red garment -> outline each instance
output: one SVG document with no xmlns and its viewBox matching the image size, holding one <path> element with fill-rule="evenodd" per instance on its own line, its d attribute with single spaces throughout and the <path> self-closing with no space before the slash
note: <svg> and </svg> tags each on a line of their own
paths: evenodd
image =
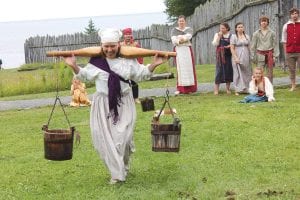
<svg viewBox="0 0 300 200">
<path fill-rule="evenodd" d="M 124 29 L 123 29 L 122 33 L 123 31 L 123 35 L 132 35 L 132 29 L 130 28 L 126 28 Z"/>
<path fill-rule="evenodd" d="M 121 41 L 121 46 L 131 46 L 140 48 L 141 47 L 139 43 L 134 41 L 133 36 L 132 37 L 133 32 L 131 28 L 126 28 L 122 30 L 124 36 L 125 35 L 130 35 L 131 37 L 131 38 L 129 42 L 126 42 L 125 39 L 122 43 Z M 137 60 L 139 64 L 143 64 L 143 57 L 139 57 L 138 59 L 137 57 Z"/>
<path fill-rule="evenodd" d="M 126 28 L 122 30 L 123 35 L 126 36 L 130 36 L 130 42 L 125 42 L 125 39 L 123 43 L 124 44 L 127 46 L 141 47 L 139 46 L 135 46 L 133 36 L 133 32 L 131 28 Z"/>
<path fill-rule="evenodd" d="M 272 50 L 264 50 L 266 51 L 257 50 L 257 53 L 265 56 L 265 62 L 268 66 L 269 68 L 273 68 L 274 64 L 273 52 L 273 48 Z"/>
<path fill-rule="evenodd" d="M 266 93 L 264 92 L 266 91 L 261 90 L 258 89 L 257 96 L 265 96 Z M 262 79 L 263 85 L 264 90 L 265 90 L 265 79 L 264 78 Z M 257 83 L 256 82 L 256 84 L 257 84 Z"/>
<path fill-rule="evenodd" d="M 291 23 L 287 24 L 287 34 L 286 51 L 288 53 L 300 53 L 300 22 L 294 22 L 296 23 Z"/>
<path fill-rule="evenodd" d="M 217 46 L 216 53 L 217 57 L 217 61 L 219 65 L 224 64 L 226 63 L 225 56 L 225 50 L 224 46 L 219 46 L 218 48 Z"/>
<path fill-rule="evenodd" d="M 194 81 L 194 85 L 188 86 L 179 86 L 177 82 L 177 91 L 178 91 L 182 94 L 186 94 L 196 92 L 197 90 L 197 85 L 196 72 L 195 68 L 194 57 L 193 52 L 191 46 L 190 49 L 191 54 L 192 58 L 193 70 Z M 177 76 L 178 78 L 178 75 Z"/>
</svg>

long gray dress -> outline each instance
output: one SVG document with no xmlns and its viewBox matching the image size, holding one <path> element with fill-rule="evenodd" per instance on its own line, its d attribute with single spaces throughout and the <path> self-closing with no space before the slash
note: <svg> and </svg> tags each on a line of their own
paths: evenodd
<svg viewBox="0 0 300 200">
<path fill-rule="evenodd" d="M 233 77 L 233 82 L 235 89 L 236 92 L 244 92 L 248 91 L 249 85 L 250 80 L 251 82 L 252 70 L 250 62 L 250 52 L 249 48 L 250 42 L 250 38 L 247 34 L 245 40 L 238 39 L 236 35 L 232 35 L 230 43 L 235 46 L 235 50 L 238 58 L 240 62 L 240 64 L 236 64 L 232 56 Z"/>
<path fill-rule="evenodd" d="M 118 108 L 119 117 L 119 121 L 113 124 L 113 120 L 110 116 L 108 92 L 108 82 L 109 74 L 90 63 L 84 68 L 80 68 L 80 72 L 75 76 L 82 81 L 95 81 L 96 87 L 96 91 L 93 98 L 90 117 L 90 125 L 92 138 L 94 146 L 110 172 L 112 179 L 116 179 L 121 181 L 125 181 L 129 168 L 129 162 L 130 156 L 134 149 L 133 134 L 136 118 L 136 109 L 130 85 L 122 81 L 120 83 L 121 86 L 122 102 Z M 138 63 L 136 59 L 128 59 L 122 58 L 110 59 L 106 58 L 107 61 L 111 70 L 126 80 L 133 80 L 137 82 L 150 79 L 152 72 L 149 71 L 148 66 L 145 66 Z"/>
</svg>

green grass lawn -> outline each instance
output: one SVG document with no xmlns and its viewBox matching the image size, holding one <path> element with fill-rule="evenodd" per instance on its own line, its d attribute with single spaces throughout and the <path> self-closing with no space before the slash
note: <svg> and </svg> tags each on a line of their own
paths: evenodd
<svg viewBox="0 0 300 200">
<path fill-rule="evenodd" d="M 138 115 L 135 133 L 136 152 L 133 154 L 131 171 L 126 182 L 112 186 L 108 184 L 110 177 L 103 163 L 99 158 L 92 145 L 89 127 L 89 108 L 75 108 L 65 107 L 71 122 L 81 134 L 81 142 L 79 146 L 74 148 L 72 161 L 49 161 L 44 159 L 43 135 L 41 129 L 42 125 L 46 123 L 51 111 L 51 107 L 46 107 L 28 110 L 0 111 L 0 160 L 1 166 L 0 199 L 117 199 L 172 200 L 176 199 L 207 200 L 229 199 L 250 200 L 263 199 L 300 200 L 300 137 L 299 133 L 300 115 L 300 105 L 299 101 L 300 91 L 290 92 L 286 89 L 277 89 L 275 94 L 276 102 L 270 103 L 244 104 L 237 103 L 243 96 L 226 95 L 200 94 L 179 96 L 170 98 L 170 103 L 177 111 L 182 124 L 180 153 L 156 153 L 151 151 L 151 145 L 150 122 L 154 112 L 141 112 L 140 104 L 137 107 Z M 49 128 L 67 128 L 67 124 L 61 111 L 58 107 Z M 158 110 L 161 106 L 164 98 L 155 98 L 155 105 Z M 172 120 L 166 115 L 163 120 Z"/>
<path fill-rule="evenodd" d="M 30 79 L 24 82 L 27 84 L 26 90 L 35 91 L 34 86 L 39 87 L 34 83 L 33 79 L 42 79 L 41 76 L 51 77 L 52 80 L 47 80 L 48 87 L 50 91 L 55 91 L 56 85 L 56 79 L 53 73 L 56 73 L 52 70 L 46 70 L 42 69 L 42 70 L 31 71 L 27 72 L 19 72 L 15 70 L 4 70 L 0 71 L 0 87 L 2 79 L 2 86 L 4 87 L 6 83 L 14 81 L 14 83 L 10 83 L 11 87 L 6 90 L 13 90 L 22 91 L 22 88 L 18 88 L 25 85 L 21 83 L 23 78 L 25 80 Z M 174 72 L 175 78 L 171 79 L 167 79 L 154 81 L 144 81 L 139 83 L 139 88 L 142 89 L 158 88 L 171 87 L 176 87 L 176 69 L 175 67 L 172 67 L 165 63 L 157 71 L 159 72 L 161 68 L 163 71 Z M 196 68 L 198 83 L 213 83 L 215 74 L 215 65 L 197 65 Z M 41 93 L 39 92 L 35 94 L 31 94 L 8 96 L 0 97 L 0 100 L 16 100 L 42 98 L 48 98 L 55 97 L 56 92 L 45 92 Z M 283 71 L 278 66 L 274 70 L 274 77 L 284 77 L 288 76 L 288 72 Z M 70 91 L 67 86 L 66 89 L 59 92 L 59 96 L 70 96 Z M 91 87 L 86 91 L 90 94 L 95 93 L 95 87 Z M 145 64 L 152 62 L 149 58 L 145 59 Z M 20 84 L 21 86 L 17 86 Z"/>
</svg>

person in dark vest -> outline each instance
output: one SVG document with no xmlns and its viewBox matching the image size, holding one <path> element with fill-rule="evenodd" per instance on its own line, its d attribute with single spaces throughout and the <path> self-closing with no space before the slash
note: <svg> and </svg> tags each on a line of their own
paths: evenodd
<svg viewBox="0 0 300 200">
<path fill-rule="evenodd" d="M 231 94 L 230 87 L 231 82 L 233 82 L 233 75 L 232 60 L 232 56 L 230 46 L 230 40 L 232 35 L 230 32 L 230 26 L 226 23 L 221 23 L 220 26 L 220 31 L 217 33 L 215 33 L 214 38 L 212 42 L 213 45 L 216 46 L 216 64 L 215 81 L 214 94 L 217 95 L 219 94 L 219 85 L 222 83 L 226 83 L 226 90 L 227 94 Z"/>
<path fill-rule="evenodd" d="M 2 70 L 2 66 L 3 62 L 2 64 L 2 59 L 0 59 L 0 70 Z"/>
<path fill-rule="evenodd" d="M 296 64 L 297 62 L 299 68 L 300 66 L 300 26 L 299 9 L 295 8 L 293 8 L 289 10 L 290 16 L 290 20 L 283 26 L 282 35 L 282 41 L 285 54 L 285 57 L 287 61 L 290 73 L 291 86 L 290 91 L 294 91 L 296 87 Z"/>
<path fill-rule="evenodd" d="M 121 32 L 123 32 L 123 36 L 124 40 L 121 42 L 121 46 L 131 46 L 140 48 L 141 47 L 139 43 L 135 41 L 133 37 L 133 33 L 131 28 L 126 28 Z M 140 103 L 139 98 L 139 88 L 137 83 L 132 80 L 131 81 L 131 85 L 132 89 L 133 97 L 136 103 Z M 138 57 L 140 58 L 137 58 L 138 63 L 143 64 L 143 57 Z"/>
<path fill-rule="evenodd" d="M 130 86 L 128 80 L 140 81 L 150 79 L 155 68 L 159 65 L 167 61 L 168 57 L 161 57 L 157 55 L 153 57 L 153 62 L 147 66 L 139 64 L 136 59 L 130 59 L 119 57 L 121 31 L 116 29 L 104 29 L 99 32 L 101 40 L 101 46 L 104 57 L 92 57 L 86 67 L 82 68 L 77 65 L 75 56 L 64 58 L 67 65 L 71 67 L 75 73 L 75 77 L 83 81 L 91 80 L 95 81 L 96 91 L 93 97 L 90 116 L 90 125 L 93 143 L 95 148 L 99 154 L 100 158 L 103 160 L 111 175 L 110 184 L 114 184 L 120 182 L 125 181 L 129 170 L 129 161 L 131 153 L 134 151 L 133 134 L 136 118 L 136 109 Z"/>
</svg>

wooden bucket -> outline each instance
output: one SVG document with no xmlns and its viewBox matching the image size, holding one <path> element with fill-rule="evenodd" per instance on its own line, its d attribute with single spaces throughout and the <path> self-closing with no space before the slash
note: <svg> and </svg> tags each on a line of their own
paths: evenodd
<svg viewBox="0 0 300 200">
<path fill-rule="evenodd" d="M 68 160 L 72 159 L 73 143 L 75 127 L 70 127 L 70 129 L 54 129 L 50 130 L 48 129 L 48 125 L 44 125 L 42 129 L 44 132 L 44 144 L 45 158 L 49 160 L 54 160 L 59 161 Z"/>
<path fill-rule="evenodd" d="M 141 100 L 142 111 L 144 112 L 149 111 L 151 111 L 155 109 L 154 106 L 154 100 L 151 98 L 145 98 Z"/>
<path fill-rule="evenodd" d="M 152 145 L 152 151 L 159 152 L 179 152 L 180 146 L 181 125 L 179 120 L 178 118 L 174 118 L 174 120 L 173 124 L 160 124 L 157 117 L 156 119 L 154 116 L 154 118 L 151 125 Z"/>
</svg>

